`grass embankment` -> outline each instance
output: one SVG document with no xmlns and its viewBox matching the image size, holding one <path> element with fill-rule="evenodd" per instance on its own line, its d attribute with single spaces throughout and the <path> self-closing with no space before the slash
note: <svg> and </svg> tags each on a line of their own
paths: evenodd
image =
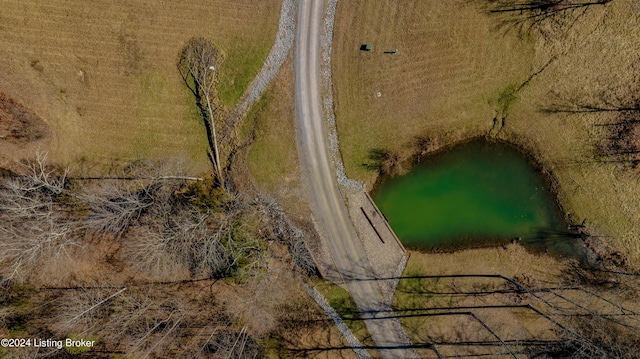
<svg viewBox="0 0 640 359">
<path fill-rule="evenodd" d="M 324 295 L 331 306 L 339 315 L 345 323 L 362 344 L 366 346 L 375 346 L 375 342 L 372 341 L 365 324 L 363 320 L 361 319 L 358 308 L 349 292 L 334 284 L 324 280 L 316 280 L 314 285 L 322 295 Z"/>
<path fill-rule="evenodd" d="M 294 70 L 291 56 L 283 65 L 279 72 L 267 88 L 261 99 L 252 109 L 239 127 L 239 137 L 248 142 L 249 146 L 243 152 L 233 158 L 235 172 L 249 171 L 239 177 L 250 178 L 259 189 L 275 197 L 287 212 L 289 217 L 294 220 L 297 226 L 313 230 L 313 224 L 309 221 L 310 213 L 303 190 L 296 143 L 295 114 L 295 99 L 293 91 Z"/>
<path fill-rule="evenodd" d="M 53 132 L 53 140 L 48 150 L 55 162 L 70 163 L 80 159 L 107 164 L 117 159 L 128 160 L 144 157 L 158 158 L 177 157 L 190 162 L 194 173 L 208 169 L 206 133 L 192 96 L 182 81 L 176 67 L 179 52 L 191 37 L 203 36 L 211 40 L 224 55 L 224 61 L 218 69 L 218 90 L 222 104 L 226 107 L 234 106 L 253 77 L 257 74 L 274 40 L 277 27 L 280 1 L 276 0 L 256 2 L 242 1 L 198 1 L 150 4 L 138 1 L 115 4 L 94 1 L 72 4 L 61 1 L 51 1 L 42 4 L 33 1 L 4 3 L 1 15 L 0 46 L 6 51 L 0 63 L 4 70 L 0 75 L 0 91 L 27 105 L 48 122 Z"/>
<path fill-rule="evenodd" d="M 294 95 L 292 85 L 294 77 L 292 64 L 289 60 L 283 66 L 260 100 L 248 115 L 243 128 L 247 137 L 254 137 L 248 155 L 248 167 L 251 174 L 262 187 L 271 192 L 283 191 L 288 187 L 300 186 L 294 120 Z"/>
<path fill-rule="evenodd" d="M 640 41 L 637 12 L 629 1 L 614 1 L 606 5 L 592 6 L 565 14 L 536 30 L 525 33 L 503 26 L 505 18 L 488 14 L 485 2 L 446 1 L 438 2 L 413 1 L 404 5 L 353 1 L 339 3 L 334 43 L 333 70 L 337 120 L 343 158 L 349 176 L 366 182 L 371 189 L 378 173 L 370 170 L 375 150 L 386 150 L 406 159 L 415 153 L 417 136 L 431 139 L 431 149 L 452 144 L 475 136 L 490 135 L 519 145 L 531 154 L 557 180 L 559 201 L 571 218 L 579 223 L 586 218 L 587 232 L 604 237 L 603 241 L 621 253 L 633 267 L 640 267 L 640 205 L 636 199 L 640 193 L 638 176 L 624 164 L 596 155 L 609 135 L 605 124 L 620 121 L 616 111 L 571 113 L 545 110 L 576 109 L 578 105 L 604 106 L 621 98 L 631 98 L 638 87 L 637 58 Z M 367 41 L 375 44 L 372 52 L 359 51 L 359 46 Z M 382 52 L 398 48 L 398 54 L 392 55 Z"/>
</svg>

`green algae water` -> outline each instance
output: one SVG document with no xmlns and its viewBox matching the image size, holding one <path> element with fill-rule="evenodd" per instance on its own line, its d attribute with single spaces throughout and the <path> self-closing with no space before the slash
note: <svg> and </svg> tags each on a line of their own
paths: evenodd
<svg viewBox="0 0 640 359">
<path fill-rule="evenodd" d="M 569 233 L 563 216 L 542 176 L 516 148 L 503 143 L 476 140 L 424 159 L 405 176 L 385 179 L 374 191 L 373 198 L 400 239 L 406 246 L 421 249 L 451 249 L 499 244 L 514 240 L 520 240 L 522 244 L 536 250 L 546 250 L 561 255 L 576 256 L 576 235 Z"/>
</svg>

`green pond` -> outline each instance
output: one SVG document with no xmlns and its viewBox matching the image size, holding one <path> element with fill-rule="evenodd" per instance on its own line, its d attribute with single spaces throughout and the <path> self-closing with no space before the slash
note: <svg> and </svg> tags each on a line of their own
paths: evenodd
<svg viewBox="0 0 640 359">
<path fill-rule="evenodd" d="M 492 245 L 519 239 L 523 245 L 536 250 L 545 250 L 562 255 L 576 256 L 578 249 L 576 235 L 569 232 L 563 216 L 542 176 L 517 149 L 504 143 L 476 140 L 423 159 L 407 175 L 383 180 L 371 195 L 402 242 L 408 247 L 427 249 L 451 249 Z"/>
</svg>

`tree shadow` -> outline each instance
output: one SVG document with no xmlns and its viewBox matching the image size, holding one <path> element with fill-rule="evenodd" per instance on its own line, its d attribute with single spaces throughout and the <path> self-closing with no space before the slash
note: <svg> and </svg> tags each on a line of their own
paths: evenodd
<svg viewBox="0 0 640 359">
<path fill-rule="evenodd" d="M 368 157 L 368 161 L 361 164 L 361 166 L 366 169 L 372 171 L 378 171 L 379 175 L 384 176 L 389 176 L 394 177 L 404 172 L 403 167 L 403 160 L 400 155 L 396 152 L 389 150 L 378 148 L 374 148 L 369 151 Z"/>
<path fill-rule="evenodd" d="M 557 98 L 554 103 L 547 105 L 539 110 L 542 113 L 550 115 L 558 114 L 579 115 L 587 115 L 591 114 L 606 118 L 607 122 L 597 123 L 593 125 L 600 132 L 598 140 L 594 143 L 588 155 L 592 157 L 594 163 L 618 163 L 624 168 L 640 172 L 640 97 L 635 89 L 640 88 L 639 79 L 634 79 L 628 86 L 613 85 L 601 92 L 593 95 L 587 94 L 580 95 L 576 98 L 566 99 Z M 591 95 L 592 99 L 584 99 Z"/>
<path fill-rule="evenodd" d="M 551 21 L 555 21 L 562 26 L 553 26 L 554 30 L 561 29 L 567 26 L 571 27 L 576 23 L 578 19 L 585 15 L 587 10 L 595 5 L 605 5 L 612 0 L 485 0 L 483 7 L 485 12 L 498 20 L 496 29 L 502 30 L 504 34 L 514 31 L 522 38 L 529 35 L 536 30 L 545 37 L 550 35 L 543 28 L 545 24 Z"/>
</svg>

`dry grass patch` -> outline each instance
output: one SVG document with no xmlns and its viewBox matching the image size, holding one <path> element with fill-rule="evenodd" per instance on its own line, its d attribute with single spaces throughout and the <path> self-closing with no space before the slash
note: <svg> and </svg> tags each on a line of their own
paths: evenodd
<svg viewBox="0 0 640 359">
<path fill-rule="evenodd" d="M 258 103 L 253 107 L 240 127 L 238 136 L 250 142 L 245 154 L 238 155 L 233 160 L 238 166 L 233 169 L 248 169 L 249 178 L 262 190 L 274 196 L 287 212 L 289 217 L 300 227 L 310 233 L 312 226 L 309 222 L 310 211 L 303 192 L 296 141 L 294 92 L 291 85 L 294 79 L 294 70 L 291 56 L 283 65 L 280 71 L 269 86 Z"/>
<path fill-rule="evenodd" d="M 628 258 L 627 264 L 637 268 L 640 264 L 640 204 L 636 199 L 640 191 L 637 173 L 627 171 L 624 164 L 612 162 L 597 155 L 597 149 L 607 136 L 606 129 L 599 125 L 616 121 L 617 114 L 608 112 L 592 113 L 581 113 L 547 112 L 543 111 L 559 104 L 573 107 L 580 104 L 596 106 L 613 99 L 629 97 L 620 88 L 630 91 L 640 86 L 640 75 L 635 69 L 640 61 L 638 54 L 640 41 L 639 18 L 628 1 L 614 1 L 606 6 L 591 9 L 576 21 L 574 26 L 562 33 L 561 37 L 540 41 L 536 53 L 539 62 L 555 57 L 555 61 L 521 92 L 518 104 L 514 107 L 503 133 L 505 139 L 524 143 L 558 180 L 560 201 L 567 212 L 578 220 L 586 219 L 587 227 L 591 233 L 604 236 L 603 242 L 624 254 Z"/>
<path fill-rule="evenodd" d="M 202 36 L 211 39 L 225 55 L 225 61 L 219 68 L 219 90 L 222 101 L 226 106 L 233 106 L 260 68 L 274 40 L 279 15 L 279 0 L 255 1 L 232 1 L 161 3 L 150 4 L 140 1 L 114 4 L 95 1 L 72 4 L 57 0 L 44 3 L 15 1 L 4 2 L 0 22 L 0 46 L 6 50 L 0 64 L 4 70 L 0 75 L 0 90 L 30 107 L 48 122 L 54 134 L 50 151 L 57 162 L 70 163 L 80 158 L 107 163 L 117 158 L 130 159 L 144 157 L 182 157 L 193 162 L 193 173 L 208 169 L 206 135 L 192 96 L 180 78 L 176 65 L 180 50 L 191 37 Z"/>
<path fill-rule="evenodd" d="M 319 359 L 342 358 L 357 358 L 352 349 L 348 347 L 341 334 L 333 322 L 326 316 L 322 310 L 310 297 L 292 296 L 287 302 L 283 302 L 279 307 L 282 312 L 282 319 L 276 333 L 273 333 L 273 337 L 266 342 L 265 358 L 315 358 Z"/>
<path fill-rule="evenodd" d="M 432 254 L 413 252 L 394 297 L 393 307 L 407 333 L 417 347 L 433 344 L 442 355 L 463 355 L 500 357 L 499 353 L 507 352 L 500 342 L 506 343 L 513 352 L 533 353 L 540 350 L 550 352 L 553 348 L 562 346 L 564 328 L 571 328 L 581 335 L 589 334 L 580 330 L 580 322 L 587 323 L 592 318 L 608 323 L 607 325 L 598 324 L 598 330 L 624 330 L 632 339 L 639 325 L 636 314 L 621 317 L 621 314 L 637 313 L 638 309 L 633 300 L 624 295 L 625 287 L 614 284 L 619 278 L 599 287 L 594 287 L 585 281 L 577 283 L 575 273 L 580 271 L 564 262 L 544 255 L 529 254 L 521 245 L 511 244 L 504 247 L 461 251 L 456 253 Z M 423 357 L 433 357 L 433 349 L 422 349 Z M 588 339 L 596 343 L 599 337 L 593 336 Z M 633 283 L 637 284 L 637 279 L 630 279 Z"/>
</svg>

